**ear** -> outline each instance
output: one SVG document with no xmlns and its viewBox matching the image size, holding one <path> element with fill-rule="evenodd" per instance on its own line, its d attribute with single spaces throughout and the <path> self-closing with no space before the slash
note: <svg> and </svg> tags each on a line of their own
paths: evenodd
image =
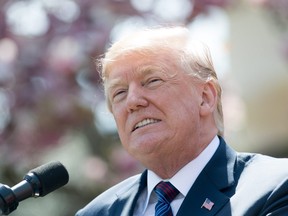
<svg viewBox="0 0 288 216">
<path fill-rule="evenodd" d="M 206 116 L 213 113 L 216 108 L 217 104 L 217 91 L 215 86 L 213 82 L 212 81 L 208 81 L 210 82 L 204 83 L 203 87 L 202 96 L 202 100 L 200 106 L 200 115 L 202 116 Z"/>
</svg>

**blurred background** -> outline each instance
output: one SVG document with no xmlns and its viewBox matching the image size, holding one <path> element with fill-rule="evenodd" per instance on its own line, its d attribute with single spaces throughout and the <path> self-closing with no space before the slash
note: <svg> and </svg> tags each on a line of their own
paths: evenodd
<svg viewBox="0 0 288 216">
<path fill-rule="evenodd" d="M 23 176 L 30 170 L 44 163 L 55 160 L 61 161 L 69 171 L 70 181 L 66 186 L 42 198 L 31 198 L 21 202 L 17 210 L 9 215 L 16 216 L 71 216 L 98 194 L 112 185 L 131 175 L 141 172 L 143 168 L 123 150 L 118 139 L 114 121 L 106 109 L 103 93 L 98 73 L 94 63 L 96 58 L 103 54 L 109 45 L 120 37 L 140 27 L 149 26 L 178 24 L 185 25 L 192 31 L 191 36 L 200 39 L 210 46 L 215 65 L 224 91 L 223 99 L 226 141 L 239 151 L 249 151 L 263 153 L 278 157 L 288 157 L 288 1 L 282 0 L 60 0 L 0 0 L 0 182 L 11 187 L 22 180 Z"/>
</svg>

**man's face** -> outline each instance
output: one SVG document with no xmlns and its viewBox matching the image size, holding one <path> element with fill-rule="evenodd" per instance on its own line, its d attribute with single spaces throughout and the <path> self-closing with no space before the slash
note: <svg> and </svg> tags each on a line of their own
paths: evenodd
<svg viewBox="0 0 288 216">
<path fill-rule="evenodd" d="M 166 57 L 145 57 L 138 55 L 123 57 L 114 64 L 107 78 L 106 87 L 107 98 L 111 103 L 111 109 L 115 119 L 121 141 L 125 149 L 138 160 L 145 164 L 154 158 L 169 157 L 177 152 L 183 155 L 188 154 L 197 156 L 200 152 L 201 146 L 197 146 L 201 130 L 201 119 L 200 108 L 202 101 L 202 93 L 203 85 L 197 82 L 191 77 L 183 72 L 180 68 L 173 64 L 173 60 Z"/>
</svg>

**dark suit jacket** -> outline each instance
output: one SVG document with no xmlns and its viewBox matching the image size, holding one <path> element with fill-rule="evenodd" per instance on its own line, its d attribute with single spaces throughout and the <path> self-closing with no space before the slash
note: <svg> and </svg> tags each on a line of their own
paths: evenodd
<svg viewBox="0 0 288 216">
<path fill-rule="evenodd" d="M 220 144 L 216 152 L 200 174 L 184 200 L 176 216 L 269 216 L 288 216 L 288 159 L 277 159 L 262 155 L 257 154 L 237 153 L 227 145 L 224 140 L 220 136 Z M 76 216 L 132 216 L 139 194 L 146 188 L 147 170 L 141 174 L 137 175 L 126 180 L 109 189 L 97 197 L 90 203 L 76 214 Z M 201 207 L 207 198 L 214 203 L 211 210 Z"/>
</svg>

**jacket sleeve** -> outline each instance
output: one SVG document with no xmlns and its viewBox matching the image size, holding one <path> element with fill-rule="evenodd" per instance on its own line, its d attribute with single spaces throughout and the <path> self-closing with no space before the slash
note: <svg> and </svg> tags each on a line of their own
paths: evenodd
<svg viewBox="0 0 288 216">
<path fill-rule="evenodd" d="M 288 179 L 285 179 L 280 185 L 274 189 L 268 198 L 261 212 L 260 216 L 287 216 L 288 214 Z"/>
</svg>

